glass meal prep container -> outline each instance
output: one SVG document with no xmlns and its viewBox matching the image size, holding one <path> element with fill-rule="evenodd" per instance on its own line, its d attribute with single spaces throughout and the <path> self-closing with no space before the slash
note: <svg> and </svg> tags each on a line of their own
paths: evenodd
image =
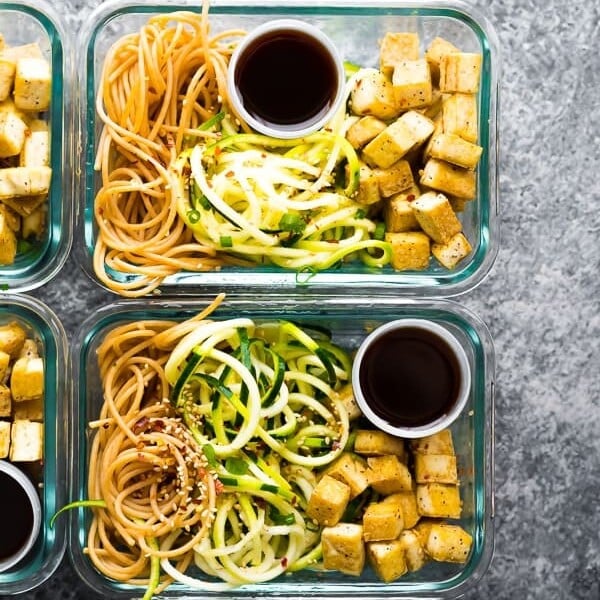
<svg viewBox="0 0 600 600">
<path fill-rule="evenodd" d="M 67 341 L 65 332 L 58 318 L 46 305 L 29 296 L 5 294 L 0 303 L 0 326 L 15 322 L 23 328 L 28 336 L 37 342 L 39 354 L 44 359 L 43 452 L 43 461 L 13 463 L 26 473 L 39 491 L 42 513 L 40 532 L 33 548 L 20 562 L 10 569 L 0 574 L 0 595 L 21 593 L 37 587 L 49 578 L 57 568 L 63 556 L 67 539 L 67 520 L 58 519 L 52 529 L 49 525 L 49 520 L 65 503 L 67 495 L 67 463 L 69 454 L 67 440 L 67 392 L 69 377 L 69 363 L 67 359 Z"/>
<path fill-rule="evenodd" d="M 483 279 L 493 264 L 498 247 L 497 164 L 497 128 L 499 61 L 498 41 L 491 24 L 475 9 L 460 0 L 422 2 L 409 0 L 305 2 L 214 0 L 210 5 L 209 20 L 212 33 L 232 28 L 250 29 L 268 20 L 280 18 L 298 18 L 318 26 L 332 39 L 345 60 L 367 67 L 378 66 L 378 42 L 386 32 L 401 31 L 418 32 L 421 42 L 421 53 L 434 37 L 443 36 L 466 52 L 482 53 L 482 64 L 480 90 L 477 96 L 479 131 L 478 143 L 484 149 L 477 171 L 477 196 L 459 216 L 464 232 L 472 247 L 471 253 L 450 271 L 431 258 L 428 269 L 420 271 L 394 271 L 390 265 L 380 269 L 366 266 L 356 259 L 309 275 L 273 266 L 223 266 L 219 270 L 197 273 L 187 271 L 168 276 L 159 289 L 164 294 L 183 295 L 211 289 L 235 291 L 247 289 L 285 288 L 300 291 L 333 290 L 342 286 L 351 286 L 356 290 L 377 290 L 378 294 L 449 297 L 471 289 Z M 180 10 L 201 11 L 197 2 L 137 2 L 109 1 L 97 8 L 85 24 L 79 42 L 81 53 L 78 59 L 79 131 L 81 141 L 79 161 L 81 173 L 75 249 L 79 261 L 90 276 L 103 285 L 94 273 L 93 255 L 97 231 L 94 215 L 94 197 L 100 185 L 100 176 L 93 168 L 102 125 L 95 111 L 96 96 L 104 58 L 111 45 L 123 35 L 138 31 L 151 15 Z M 123 283 L 133 281 L 135 277 L 106 268 L 111 280 Z"/>
<path fill-rule="evenodd" d="M 321 300 L 318 304 L 300 297 L 294 299 L 274 294 L 266 298 L 249 299 L 228 297 L 209 318 L 214 320 L 248 316 L 256 321 L 282 319 L 308 327 L 308 331 L 330 331 L 334 343 L 353 351 L 373 328 L 391 320 L 416 317 L 435 321 L 448 328 L 464 347 L 473 374 L 467 406 L 452 426 L 458 465 L 463 512 L 459 523 L 474 537 L 471 553 L 466 564 L 429 563 L 421 570 L 406 575 L 392 583 L 382 583 L 368 565 L 359 577 L 309 569 L 281 576 L 269 582 L 244 586 L 222 593 L 196 589 L 173 583 L 159 596 L 164 598 L 203 597 L 347 597 L 354 596 L 371 598 L 394 597 L 456 597 L 475 584 L 487 569 L 493 550 L 494 351 L 492 340 L 485 324 L 465 308 L 447 300 L 417 300 L 381 299 L 376 302 L 335 296 Z M 97 351 L 105 335 L 118 326 L 141 319 L 184 320 L 201 311 L 208 303 L 187 299 L 163 301 L 152 299 L 143 303 L 138 301 L 120 301 L 104 307 L 83 323 L 74 341 L 72 357 L 75 387 L 72 406 L 72 452 L 75 457 L 71 490 L 72 500 L 87 499 L 88 460 L 92 435 L 87 423 L 98 418 L 103 396 L 97 361 Z M 116 582 L 99 573 L 84 552 L 92 513 L 88 510 L 73 510 L 71 516 L 70 550 L 73 563 L 81 578 L 98 592 L 112 598 L 142 596 L 145 589 Z M 202 575 L 192 569 L 188 574 Z"/>
<path fill-rule="evenodd" d="M 55 276 L 65 262 L 71 247 L 72 237 L 72 191 L 73 169 L 71 146 L 73 111 L 71 103 L 72 91 L 71 63 L 69 38 L 66 34 L 63 22 L 53 7 L 43 0 L 26 0 L 22 2 L 0 2 L 0 31 L 7 47 L 37 43 L 44 58 L 50 62 L 51 84 L 51 95 L 49 109 L 39 114 L 39 119 L 46 122 L 49 132 L 49 165 L 52 170 L 51 182 L 47 199 L 42 202 L 41 207 L 48 206 L 41 235 L 18 241 L 14 264 L 0 265 L 0 289 L 15 292 L 26 291 L 39 287 Z M 25 230 L 24 218 L 19 216 Z"/>
</svg>

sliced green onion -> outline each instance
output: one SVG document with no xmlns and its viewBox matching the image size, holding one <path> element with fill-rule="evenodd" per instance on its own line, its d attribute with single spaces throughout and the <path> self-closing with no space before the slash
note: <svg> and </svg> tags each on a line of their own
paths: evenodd
<svg viewBox="0 0 600 600">
<path fill-rule="evenodd" d="M 188 220 L 190 224 L 195 224 L 199 221 L 200 221 L 201 216 L 199 212 L 197 210 L 193 209 L 188 211 L 187 215 L 186 215 Z"/>
<path fill-rule="evenodd" d="M 106 501 L 98 499 L 99 500 L 85 500 L 75 501 L 68 504 L 63 507 L 57 512 L 53 515 L 49 522 L 50 529 L 52 529 L 57 518 L 62 513 L 75 508 L 107 508 Z"/>
<path fill-rule="evenodd" d="M 386 231 L 384 222 L 377 222 L 375 230 L 373 234 L 373 238 L 377 240 L 382 241 L 384 240 Z"/>
<path fill-rule="evenodd" d="M 220 243 L 221 247 L 226 248 L 230 248 L 233 246 L 233 242 L 231 236 L 221 236 L 220 239 Z"/>
<path fill-rule="evenodd" d="M 282 231 L 286 231 L 297 234 L 301 234 L 306 228 L 306 223 L 300 215 L 296 213 L 285 213 L 281 218 L 279 222 L 279 227 Z"/>
</svg>

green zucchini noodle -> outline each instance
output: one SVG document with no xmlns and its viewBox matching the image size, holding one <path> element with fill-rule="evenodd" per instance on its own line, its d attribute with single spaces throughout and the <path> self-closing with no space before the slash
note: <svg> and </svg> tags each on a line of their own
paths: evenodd
<svg viewBox="0 0 600 600">
<path fill-rule="evenodd" d="M 97 352 L 105 400 L 97 420 L 89 424 L 95 432 L 90 456 L 88 492 L 93 513 L 86 550 L 95 566 L 108 577 L 135 585 L 148 585 L 147 599 L 173 581 L 202 590 L 225 590 L 232 587 L 268 581 L 288 571 L 294 571 L 314 565 L 321 559 L 320 528 L 306 513 L 308 501 L 317 482 L 317 472 L 341 455 L 349 440 L 349 418 L 340 393 L 349 385 L 351 361 L 347 353 L 322 334 L 285 321 L 257 322 L 247 317 L 213 320 L 207 318 L 223 298 L 219 297 L 201 314 L 182 322 L 138 321 L 120 326 L 108 332 Z"/>
</svg>

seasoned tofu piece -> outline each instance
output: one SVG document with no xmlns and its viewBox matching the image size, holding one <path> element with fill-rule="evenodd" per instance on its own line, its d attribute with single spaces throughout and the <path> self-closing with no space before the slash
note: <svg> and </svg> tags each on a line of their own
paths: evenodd
<svg viewBox="0 0 600 600">
<path fill-rule="evenodd" d="M 385 240 L 391 244 L 392 248 L 391 266 L 396 270 L 400 271 L 409 270 L 422 270 L 428 267 L 430 259 L 430 239 L 425 233 L 418 231 L 407 231 L 409 232 L 386 233 Z"/>
<path fill-rule="evenodd" d="M 477 101 L 475 95 L 469 94 L 456 93 L 448 96 L 443 100 L 442 109 L 442 116 L 443 132 L 455 134 L 472 143 L 476 143 L 478 138 L 478 124 Z"/>
<path fill-rule="evenodd" d="M 367 477 L 367 466 L 362 459 L 351 453 L 343 452 L 331 465 L 327 467 L 324 473 L 346 484 L 350 489 L 350 499 L 354 498 L 364 491 L 369 486 L 369 481 Z"/>
<path fill-rule="evenodd" d="M 7 226 L 15 232 L 19 231 L 21 227 L 21 220 L 19 215 L 9 207 L 3 204 L 0 204 L 0 213 L 5 217 Z"/>
<path fill-rule="evenodd" d="M 375 69 L 367 68 L 369 69 L 363 69 L 354 89 L 351 91 L 350 104 L 352 112 L 357 115 L 371 115 L 380 119 L 387 120 L 397 117 L 399 113 L 395 100 L 394 90 L 391 81 L 384 76 L 381 72 Z"/>
<path fill-rule="evenodd" d="M 380 199 L 380 195 L 379 182 L 374 171 L 370 167 L 363 163 L 359 166 L 359 181 L 358 190 L 354 200 L 364 205 L 369 205 L 377 203 Z"/>
<path fill-rule="evenodd" d="M 464 198 L 460 198 L 449 195 L 447 195 L 449 201 L 455 213 L 463 212 L 466 208 L 470 200 Z"/>
<path fill-rule="evenodd" d="M 0 101 L 3 101 L 10 97 L 13 87 L 16 67 L 16 63 L 14 61 L 0 55 Z"/>
<path fill-rule="evenodd" d="M 29 135 L 25 137 L 24 143 L 21 152 L 19 166 L 26 167 L 38 167 L 49 166 L 49 137 L 48 124 L 40 120 L 33 120 L 29 126 Z"/>
<path fill-rule="evenodd" d="M 21 151 L 25 143 L 26 133 L 28 130 L 26 123 L 15 114 L 9 111 L 0 113 L 0 158 L 4 158 L 18 155 Z"/>
<path fill-rule="evenodd" d="M 426 483 L 433 482 L 449 484 L 458 484 L 457 466 L 456 457 L 451 455 L 414 454 L 414 469 L 415 479 L 417 483 Z"/>
<path fill-rule="evenodd" d="M 12 398 L 10 388 L 4 384 L 0 384 L 0 417 L 10 417 L 12 409 Z"/>
<path fill-rule="evenodd" d="M 34 358 L 20 358 L 16 360 L 13 366 L 10 381 L 12 394 L 14 402 L 19 402 L 36 399 L 42 396 L 44 391 L 44 365 L 42 357 Z"/>
<path fill-rule="evenodd" d="M 366 458 L 369 467 L 368 476 L 370 486 L 377 492 L 385 495 L 403 491 L 408 491 L 412 490 L 412 476 L 407 466 L 401 462 L 396 455 L 386 455 Z"/>
<path fill-rule="evenodd" d="M 447 428 L 431 435 L 413 439 L 410 440 L 410 447 L 413 453 L 441 455 L 455 455 L 453 440 L 451 430 Z"/>
<path fill-rule="evenodd" d="M 474 171 L 458 167 L 436 159 L 432 158 L 427 161 L 424 167 L 420 180 L 420 185 L 451 195 L 461 198 L 470 199 L 474 199 L 476 195 L 476 175 Z"/>
<path fill-rule="evenodd" d="M 26 333 L 22 326 L 15 321 L 13 321 L 0 326 L 0 350 L 8 354 L 12 359 L 18 356 L 24 344 L 26 337 Z"/>
<path fill-rule="evenodd" d="M 427 192 L 411 203 L 416 218 L 420 227 L 434 242 L 443 244 L 448 242 L 454 235 L 462 230 L 462 225 L 456 216 L 447 198 L 443 194 L 432 192 Z"/>
<path fill-rule="evenodd" d="M 368 115 L 361 118 L 350 126 L 346 134 L 346 138 L 355 149 L 359 149 L 360 148 L 373 139 L 387 127 L 385 122 L 373 116 Z"/>
<path fill-rule="evenodd" d="M 42 395 L 35 399 L 14 403 L 13 419 L 17 419 L 35 421 L 44 421 L 44 397 Z"/>
<path fill-rule="evenodd" d="M 357 430 L 355 440 L 354 449 L 356 453 L 366 456 L 397 455 L 402 462 L 406 462 L 407 458 L 407 454 L 404 440 L 380 430 L 361 430 Z"/>
<path fill-rule="evenodd" d="M 408 491 L 396 492 L 385 497 L 381 502 L 397 505 L 401 510 L 403 517 L 403 527 L 408 529 L 414 527 L 418 522 L 420 518 L 417 505 L 415 491 Z"/>
<path fill-rule="evenodd" d="M 387 198 L 393 195 L 409 188 L 414 185 L 414 181 L 412 171 L 409 162 L 402 159 L 386 169 L 382 169 L 378 168 L 374 169 L 374 173 L 379 185 L 379 192 L 382 197 Z"/>
<path fill-rule="evenodd" d="M 22 58 L 17 61 L 16 66 L 14 88 L 14 98 L 15 104 L 19 109 L 39 112 L 48 110 L 50 104 L 52 89 L 50 64 L 43 58 Z"/>
<path fill-rule="evenodd" d="M 367 553 L 371 564 L 374 570 L 380 579 L 387 583 L 394 581 L 406 573 L 408 571 L 405 559 L 405 552 L 400 540 L 382 542 L 369 542 L 367 545 Z"/>
<path fill-rule="evenodd" d="M 323 567 L 328 570 L 336 570 L 351 575 L 357 576 L 361 574 L 364 567 L 365 559 L 365 551 L 363 539 L 363 530 L 361 525 L 352 523 L 340 523 L 331 527 L 325 527 L 321 534 L 321 538 L 323 557 Z"/>
<path fill-rule="evenodd" d="M 0 169 L 0 200 L 7 198 L 22 196 L 35 196 L 48 193 L 51 179 L 51 169 L 48 167 L 12 167 L 10 168 Z"/>
<path fill-rule="evenodd" d="M 391 79 L 395 66 L 402 61 L 411 61 L 419 59 L 419 37 L 417 33 L 411 32 L 387 32 L 382 39 L 380 47 L 380 71 L 387 77 Z"/>
<path fill-rule="evenodd" d="M 366 542 L 375 541 L 393 540 L 397 538 L 404 527 L 402 511 L 400 506 L 392 502 L 376 502 L 368 505 L 365 510 L 363 516 L 363 537 Z"/>
<path fill-rule="evenodd" d="M 391 232 L 401 232 L 414 231 L 419 229 L 419 225 L 412 207 L 412 202 L 421 195 L 420 190 L 414 185 L 404 191 L 394 195 L 387 200 L 384 206 L 384 219 L 386 226 L 386 231 Z"/>
<path fill-rule="evenodd" d="M 471 252 L 472 248 L 469 242 L 463 233 L 457 233 L 445 244 L 432 243 L 431 251 L 434 257 L 445 267 L 452 270 L 457 264 Z"/>
<path fill-rule="evenodd" d="M 455 134 L 451 133 L 441 133 L 432 137 L 429 149 L 429 155 L 434 158 L 442 160 L 467 169 L 475 169 L 483 151 L 482 147 L 467 141 Z"/>
<path fill-rule="evenodd" d="M 440 64 L 442 57 L 450 53 L 461 51 L 457 47 L 447 40 L 440 37 L 435 37 L 431 42 L 425 52 L 425 57 L 429 64 L 433 83 L 439 83 L 440 73 Z"/>
<path fill-rule="evenodd" d="M 441 117 L 441 112 L 444 98 L 444 94 L 441 93 L 439 89 L 434 87 L 432 90 L 432 96 L 430 104 L 422 108 L 416 109 L 419 112 L 425 116 L 431 119 L 435 119 L 439 114 Z"/>
<path fill-rule="evenodd" d="M 35 340 L 31 338 L 26 338 L 20 351 L 17 358 L 34 358 L 39 356 L 38 346 Z"/>
<path fill-rule="evenodd" d="M 427 562 L 428 558 L 420 541 L 419 538 L 415 532 L 409 529 L 406 529 L 400 533 L 399 540 L 404 551 L 406 564 L 408 571 L 412 572 L 420 570 Z"/>
<path fill-rule="evenodd" d="M 27 421 L 29 420 L 15 420 L 12 425 L 11 436 L 10 460 L 14 462 L 27 462 L 41 460 L 43 456 L 43 427 L 42 423 Z"/>
<path fill-rule="evenodd" d="M 44 203 L 47 198 L 47 194 L 39 194 L 41 195 L 29 196 L 15 196 L 11 198 L 6 198 L 2 199 L 2 203 L 9 207 L 18 214 L 23 217 L 27 217 L 34 212 Z"/>
<path fill-rule="evenodd" d="M 8 265 L 14 263 L 17 249 L 17 239 L 14 230 L 9 226 L 6 214 L 2 211 L 0 211 L 0 265 Z"/>
<path fill-rule="evenodd" d="M 42 58 L 43 56 L 40 46 L 36 42 L 21 45 L 6 47 L 1 51 L 0 56 L 15 63 L 22 58 Z"/>
<path fill-rule="evenodd" d="M 45 230 L 46 219 L 47 215 L 47 208 L 46 204 L 43 204 L 34 211 L 22 219 L 22 228 L 21 232 L 24 239 L 32 238 L 41 239 Z"/>
<path fill-rule="evenodd" d="M 478 92 L 482 60 L 482 55 L 477 53 L 454 52 L 443 55 L 440 62 L 440 73 L 439 86 L 441 91 L 450 93 L 454 92 L 463 93 L 469 93 L 473 94 Z"/>
<path fill-rule="evenodd" d="M 349 486 L 331 476 L 325 474 L 319 481 L 312 493 L 308 503 L 306 512 L 309 517 L 315 520 L 320 524 L 328 526 L 336 525 L 340 520 L 348 503 L 351 491 Z"/>
<path fill-rule="evenodd" d="M 430 105 L 432 101 L 432 85 L 430 71 L 428 62 L 424 59 L 409 60 L 401 61 L 395 65 L 392 78 L 392 82 L 396 104 L 399 109 L 403 111 Z"/>
<path fill-rule="evenodd" d="M 460 526 L 442 523 L 436 523 L 431 528 L 426 545 L 426 551 L 436 561 L 460 563 L 465 563 L 469 555 L 472 543 L 472 536 Z"/>
<path fill-rule="evenodd" d="M 9 455 L 10 444 L 11 428 L 11 423 L 7 421 L 0 421 L 0 459 L 6 459 Z"/>
<path fill-rule="evenodd" d="M 355 399 L 352 386 L 351 384 L 347 384 L 336 392 L 339 399 L 343 404 L 347 412 L 349 420 L 352 421 L 362 416 L 362 412 L 359 407 Z"/>
<path fill-rule="evenodd" d="M 423 518 L 411 529 L 418 538 L 419 542 L 423 549 L 427 552 L 426 547 L 430 532 L 433 526 L 439 522 L 438 520 L 430 518 Z"/>
<path fill-rule="evenodd" d="M 8 380 L 10 372 L 10 355 L 6 352 L 4 350 L 0 350 L 0 383 L 5 384 Z"/>
<path fill-rule="evenodd" d="M 449 485 L 437 483 L 429 483 L 427 484 L 417 484 L 416 496 L 419 513 L 423 516 L 445 518 L 460 518 L 462 506 L 458 487 L 454 485 Z"/>
</svg>

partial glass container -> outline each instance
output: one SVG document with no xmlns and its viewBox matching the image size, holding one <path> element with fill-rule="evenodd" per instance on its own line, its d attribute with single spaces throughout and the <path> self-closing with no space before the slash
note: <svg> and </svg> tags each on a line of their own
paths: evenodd
<svg viewBox="0 0 600 600">
<path fill-rule="evenodd" d="M 368 566 L 359 577 L 308 569 L 280 577 L 273 581 L 236 588 L 225 594 L 203 589 L 202 597 L 249 598 L 259 596 L 293 597 L 440 598 L 457 597 L 473 586 L 485 572 L 493 554 L 494 492 L 493 470 L 494 426 L 494 352 L 493 343 L 486 325 L 466 308 L 448 300 L 405 300 L 382 298 L 375 303 L 362 299 L 334 296 L 319 301 L 298 297 L 292 300 L 284 294 L 272 294 L 267 297 L 258 296 L 252 300 L 230 297 L 211 315 L 211 320 L 245 316 L 257 320 L 283 319 L 321 331 L 331 331 L 333 341 L 350 350 L 355 350 L 370 331 L 389 321 L 405 318 L 428 319 L 443 325 L 453 333 L 465 349 L 472 372 L 471 390 L 466 408 L 452 426 L 464 512 L 459 523 L 473 536 L 473 548 L 466 564 L 437 563 L 431 562 L 419 571 L 408 574 L 389 584 L 382 583 Z M 144 302 L 120 301 L 101 309 L 82 324 L 75 338 L 72 355 L 75 389 L 72 405 L 72 456 L 82 458 L 75 462 L 71 484 L 71 500 L 87 499 L 88 461 L 92 436 L 87 422 L 98 418 L 103 396 L 97 361 L 97 351 L 106 333 L 121 325 L 141 319 L 182 320 L 200 312 L 208 304 L 197 300 L 152 300 Z M 84 552 L 91 519 L 91 511 L 77 510 L 71 514 L 70 550 L 72 561 L 81 578 L 98 592 L 112 598 L 138 597 L 144 594 L 143 588 L 112 581 L 98 572 Z M 166 598 L 188 598 L 198 592 L 179 584 L 172 584 L 160 596 Z"/>
<path fill-rule="evenodd" d="M 50 163 L 52 177 L 46 206 L 45 224 L 41 238 L 18 242 L 16 259 L 12 265 L 0 265 L 0 290 L 14 292 L 28 291 L 39 287 L 54 277 L 62 267 L 71 248 L 73 230 L 73 189 L 74 167 L 72 147 L 73 123 L 74 118 L 72 102 L 72 66 L 71 47 L 64 23 L 54 6 L 44 0 L 25 0 L 21 2 L 0 2 L 0 31 L 7 46 L 12 46 L 37 43 L 51 67 L 51 98 L 49 110 L 42 113 L 40 118 L 48 123 Z"/>
<path fill-rule="evenodd" d="M 9 570 L 0 573 L 0 596 L 25 592 L 38 587 L 52 575 L 59 565 L 65 550 L 67 538 L 67 519 L 58 519 L 52 529 L 49 525 L 49 519 L 66 503 L 67 491 L 67 465 L 69 455 L 67 437 L 67 420 L 70 366 L 67 357 L 68 351 L 66 334 L 60 321 L 53 311 L 40 301 L 26 295 L 4 294 L 0 303 L 0 325 L 16 322 L 24 328 L 28 336 L 33 338 L 37 343 L 40 355 L 44 361 L 43 451 L 43 460 L 32 462 L 14 462 L 30 479 L 38 491 L 41 504 L 41 528 L 35 544 L 27 555 Z M 2 417 L 5 422 L 11 419 Z"/>
<path fill-rule="evenodd" d="M 237 0 L 212 0 L 209 14 L 212 33 L 232 28 L 252 29 L 267 21 L 282 18 L 302 19 L 322 29 L 336 44 L 344 60 L 363 66 L 378 66 L 379 42 L 386 32 L 409 31 L 420 33 L 421 53 L 435 36 L 443 36 L 466 52 L 482 53 L 482 73 L 477 105 L 479 128 L 478 144 L 484 148 L 477 170 L 477 196 L 459 215 L 464 233 L 472 247 L 471 253 L 450 271 L 431 258 L 428 269 L 420 271 L 394 271 L 389 265 L 381 269 L 366 266 L 357 260 L 343 263 L 320 272 L 300 273 L 274 266 L 224 266 L 218 270 L 199 273 L 183 272 L 167 277 L 159 289 L 164 295 L 191 295 L 209 289 L 235 291 L 281 288 L 301 293 L 338 290 L 345 287 L 385 295 L 448 297 L 470 290 L 483 280 L 493 265 L 499 245 L 498 190 L 498 105 L 500 66 L 500 52 L 497 37 L 492 25 L 480 11 L 462 0 L 386 0 L 313 2 L 309 0 L 289 2 L 264 0 L 245 2 Z M 100 185 L 100 174 L 93 169 L 102 127 L 95 105 L 104 57 L 111 45 L 124 35 L 138 31 L 151 15 L 183 10 L 199 12 L 202 8 L 194 1 L 140 2 L 109 0 L 100 5 L 85 23 L 78 44 L 81 49 L 77 64 L 80 148 L 79 163 L 81 174 L 78 192 L 81 202 L 78 207 L 75 248 L 78 260 L 90 277 L 105 287 L 94 272 L 93 255 L 97 237 L 97 227 L 94 217 L 94 199 Z M 107 269 L 110 279 L 120 283 L 131 283 L 136 277 Z"/>
</svg>

